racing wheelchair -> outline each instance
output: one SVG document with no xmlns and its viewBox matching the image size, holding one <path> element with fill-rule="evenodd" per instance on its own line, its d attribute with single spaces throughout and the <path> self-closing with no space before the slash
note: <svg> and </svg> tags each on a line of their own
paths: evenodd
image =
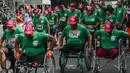
<svg viewBox="0 0 130 73">
<path fill-rule="evenodd" d="M 77 52 L 71 51 L 67 54 L 62 52 L 60 54 L 59 61 L 59 65 L 61 69 L 61 73 L 64 73 L 64 71 L 66 67 L 68 60 L 68 58 L 77 58 L 77 66 L 75 67 L 79 68 L 82 73 L 83 73 L 83 59 L 88 70 L 89 72 L 91 69 L 91 53 L 89 53 L 88 48 L 88 43 L 86 43 L 84 47 L 84 51 Z"/>
<path fill-rule="evenodd" d="M 109 64 L 112 64 L 110 63 L 114 60 L 110 59 L 112 57 L 107 56 L 103 58 L 97 56 L 96 54 L 96 50 L 99 48 L 101 48 L 100 39 L 100 38 L 99 36 L 96 40 L 95 38 L 95 48 L 93 50 L 93 55 L 92 59 L 93 57 L 92 62 L 92 66 L 91 64 L 92 68 L 92 72 L 95 73 L 99 73 L 102 69 L 103 67 Z M 121 45 L 123 45 L 123 41 L 121 38 L 118 43 L 118 45 L 119 53 L 117 57 L 116 57 L 118 62 L 117 63 L 119 64 L 115 65 L 114 66 L 118 69 L 119 73 L 126 73 L 126 52 L 125 54 L 126 49 Z M 105 60 L 107 61 L 103 64 L 98 65 L 100 64 L 99 63 L 101 59 Z M 128 43 L 129 43 L 127 38 L 127 46 L 126 46 L 128 49 Z"/>
<path fill-rule="evenodd" d="M 42 62 L 40 62 L 40 63 L 36 61 L 32 62 L 28 62 L 22 61 L 19 59 L 16 61 L 15 66 L 15 73 L 23 73 L 23 70 L 20 70 L 23 68 L 24 69 L 24 73 L 33 73 L 34 70 L 36 72 L 34 73 L 38 73 L 38 68 L 42 68 L 43 69 L 43 73 L 56 73 L 56 68 L 54 56 L 53 56 L 50 58 L 48 58 L 46 54 L 44 55 L 43 53 L 43 57 L 41 57 Z M 22 51 L 21 55 L 25 54 L 23 49 L 23 53 Z M 21 57 L 21 56 L 20 55 L 20 57 Z"/>
</svg>

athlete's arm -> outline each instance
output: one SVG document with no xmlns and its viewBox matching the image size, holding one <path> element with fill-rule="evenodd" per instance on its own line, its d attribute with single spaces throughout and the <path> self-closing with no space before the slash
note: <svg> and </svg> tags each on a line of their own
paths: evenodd
<svg viewBox="0 0 130 73">
<path fill-rule="evenodd" d="M 19 48 L 20 48 L 18 40 L 16 39 L 15 47 L 16 53 L 19 53 Z"/>
<path fill-rule="evenodd" d="M 52 51 L 54 47 L 54 42 L 55 44 L 54 37 L 52 36 L 50 36 L 48 40 L 49 42 L 50 40 L 50 43 L 49 50 Z"/>
<path fill-rule="evenodd" d="M 88 39 L 89 43 L 88 41 L 89 45 L 88 46 L 91 50 L 92 46 L 92 36 L 93 35 L 89 34 Z"/>
<path fill-rule="evenodd" d="M 0 49 L 1 49 L 5 39 L 3 38 L 1 38 L 0 43 Z"/>
</svg>

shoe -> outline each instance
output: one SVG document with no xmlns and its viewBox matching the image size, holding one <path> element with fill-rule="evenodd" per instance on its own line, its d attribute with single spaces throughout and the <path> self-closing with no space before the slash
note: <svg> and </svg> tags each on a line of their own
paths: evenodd
<svg viewBox="0 0 130 73">
<path fill-rule="evenodd" d="M 1 73 L 7 73 L 7 70 L 5 69 L 3 69 Z"/>
</svg>

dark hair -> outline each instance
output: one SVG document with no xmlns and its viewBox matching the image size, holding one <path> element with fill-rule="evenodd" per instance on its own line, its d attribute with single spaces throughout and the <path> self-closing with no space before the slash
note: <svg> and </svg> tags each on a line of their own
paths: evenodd
<svg viewBox="0 0 130 73">
<path fill-rule="evenodd" d="M 112 6 L 110 5 L 108 5 L 106 10 L 111 12 L 112 14 L 114 10 Z"/>
</svg>

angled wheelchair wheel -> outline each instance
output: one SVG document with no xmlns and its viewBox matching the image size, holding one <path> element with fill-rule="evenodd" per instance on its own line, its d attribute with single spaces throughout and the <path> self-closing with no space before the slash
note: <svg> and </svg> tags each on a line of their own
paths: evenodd
<svg viewBox="0 0 130 73">
<path fill-rule="evenodd" d="M 91 66 L 92 58 L 92 54 L 88 52 L 88 49 L 87 44 L 84 49 L 84 58 L 86 66 L 89 72 L 91 70 Z"/>
<path fill-rule="evenodd" d="M 45 54 L 44 61 L 44 72 L 47 73 L 56 73 L 56 68 L 54 56 L 53 56 L 50 58 L 48 58 Z"/>
<path fill-rule="evenodd" d="M 64 73 L 64 69 L 67 63 L 68 59 L 65 54 L 61 52 L 59 59 L 59 64 L 61 69 L 61 73 Z"/>
<path fill-rule="evenodd" d="M 120 38 L 119 43 L 119 51 L 120 49 L 119 54 L 119 59 L 118 57 L 119 66 L 120 70 L 119 68 L 119 73 L 126 73 L 126 54 L 125 49 L 122 48 L 122 40 Z"/>
</svg>

